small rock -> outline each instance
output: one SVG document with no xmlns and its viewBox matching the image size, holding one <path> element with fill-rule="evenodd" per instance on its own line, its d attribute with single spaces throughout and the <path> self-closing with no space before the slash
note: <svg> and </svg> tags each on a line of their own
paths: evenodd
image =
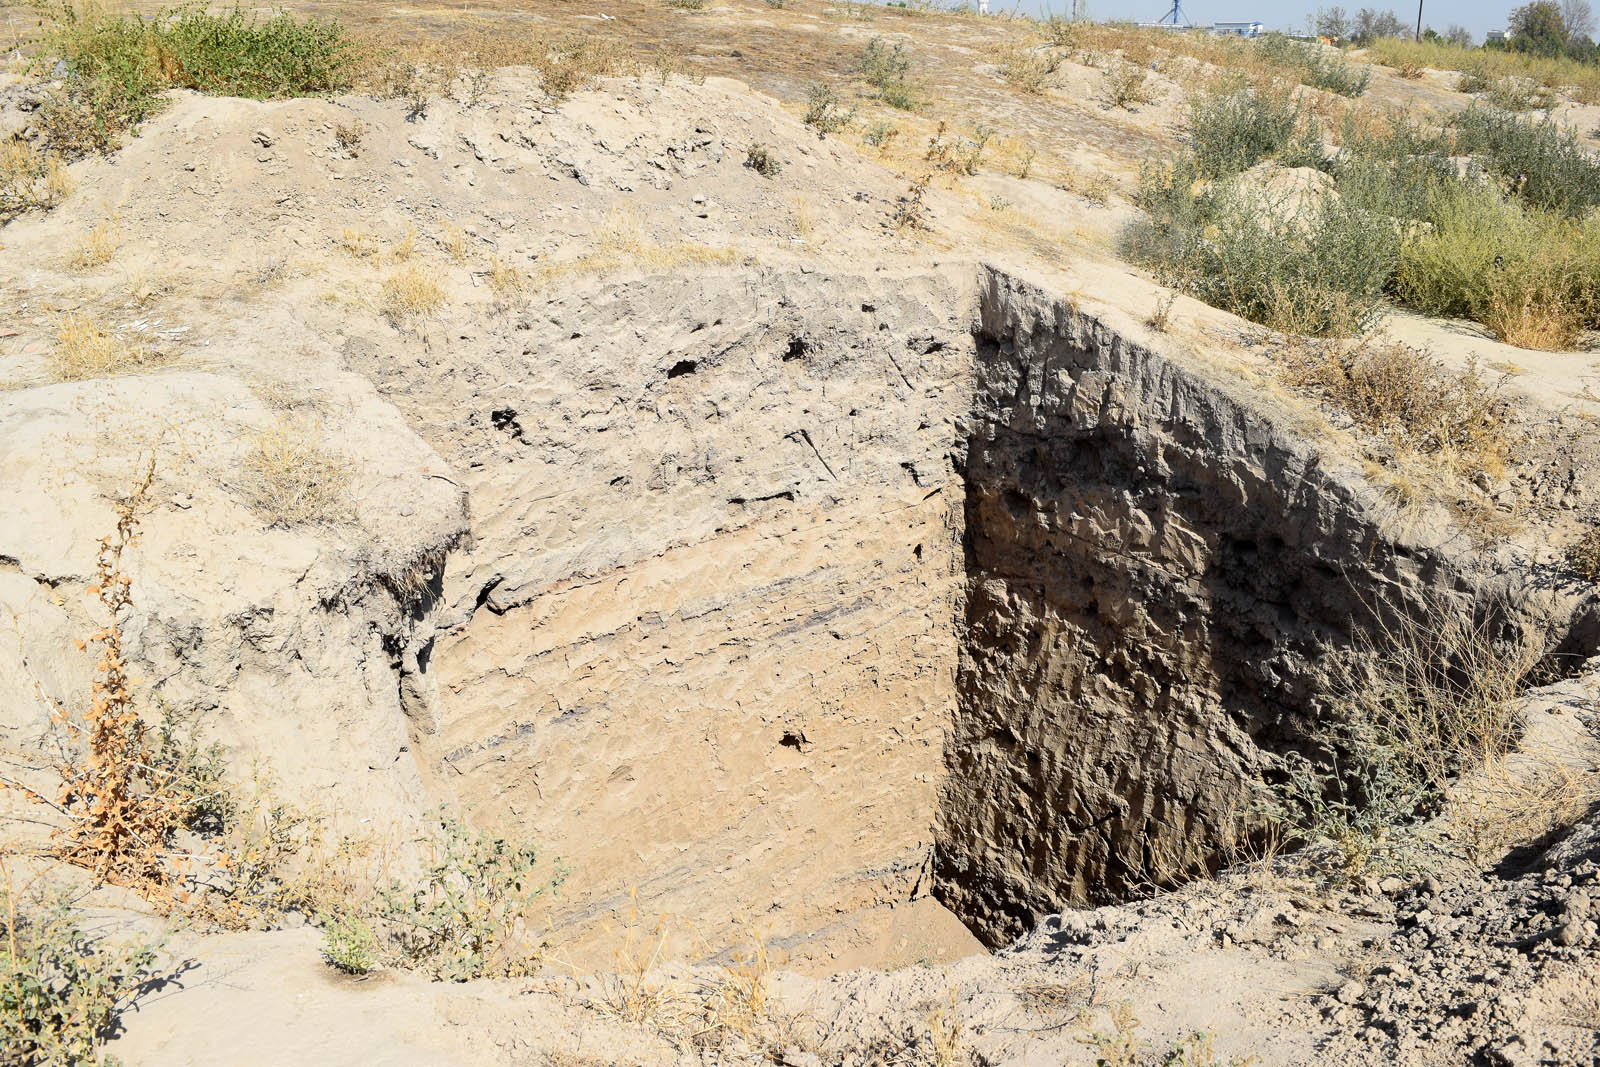
<svg viewBox="0 0 1600 1067">
<path fill-rule="evenodd" d="M 270 127 L 264 127 L 257 130 L 253 136 L 254 142 L 260 145 L 264 148 L 270 148 L 273 144 L 276 138 L 275 132 Z"/>
<path fill-rule="evenodd" d="M 1359 981 L 1352 979 L 1340 986 L 1335 995 L 1339 1002 L 1348 1005 L 1355 1005 L 1366 991 L 1365 985 Z"/>
<path fill-rule="evenodd" d="M 1576 947 L 1584 944 L 1587 939 L 1587 931 L 1583 922 L 1576 920 L 1569 920 L 1557 928 L 1554 935 L 1554 940 L 1559 944 L 1566 947 Z"/>
</svg>

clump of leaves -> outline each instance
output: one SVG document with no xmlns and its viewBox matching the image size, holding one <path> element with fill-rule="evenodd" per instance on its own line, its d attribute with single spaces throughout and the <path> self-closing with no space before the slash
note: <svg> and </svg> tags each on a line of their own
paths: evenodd
<svg viewBox="0 0 1600 1067">
<path fill-rule="evenodd" d="M 860 57 L 859 66 L 865 79 L 879 91 L 880 100 L 888 106 L 901 110 L 914 111 L 920 104 L 920 90 L 911 77 L 912 59 L 904 50 L 904 43 L 897 40 L 891 48 L 882 37 L 872 37 Z"/>
<path fill-rule="evenodd" d="M 371 926 L 353 909 L 346 908 L 321 917 L 323 928 L 323 953 L 330 965 L 348 974 L 361 975 L 369 973 L 378 965 L 380 953 L 378 939 Z"/>
<path fill-rule="evenodd" d="M 804 120 L 805 124 L 815 129 L 822 135 L 835 132 L 848 126 L 854 117 L 854 109 L 845 107 L 833 88 L 823 83 L 814 83 L 807 90 L 808 105 Z"/>
<path fill-rule="evenodd" d="M 782 171 L 782 165 L 773 149 L 769 145 L 757 143 L 750 146 L 747 152 L 746 166 L 750 168 L 763 177 L 770 179 L 774 178 Z"/>
<path fill-rule="evenodd" d="M 558 865 L 555 871 L 542 877 L 537 870 L 537 853 L 533 844 L 474 830 L 455 817 L 440 815 L 434 823 L 434 834 L 422 843 L 427 852 L 419 879 L 408 882 L 394 882 L 380 894 L 378 916 L 396 964 L 424 971 L 439 980 L 463 981 L 484 976 L 508 976 L 526 973 L 539 948 L 530 942 L 525 924 L 525 911 L 541 896 L 556 889 L 565 875 Z"/>
<path fill-rule="evenodd" d="M 1600 584 L 1600 526 L 1592 526 L 1568 551 L 1568 562 L 1580 576 L 1593 583 Z"/>
<path fill-rule="evenodd" d="M 156 947 L 143 942 L 117 949 L 87 935 L 66 902 L 54 903 L 31 917 L 22 913 L 15 895 L 7 888 L 0 891 L 0 1063 L 12 1065 L 98 1064 L 105 1041 L 114 1033 L 119 1013 L 129 1006 L 155 973 Z"/>
</svg>

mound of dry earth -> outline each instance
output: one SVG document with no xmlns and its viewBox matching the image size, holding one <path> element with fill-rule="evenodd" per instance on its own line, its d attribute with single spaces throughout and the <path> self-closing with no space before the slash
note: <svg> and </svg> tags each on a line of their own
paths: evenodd
<svg viewBox="0 0 1600 1067">
<path fill-rule="evenodd" d="M 983 1061 L 1076 1062 L 1128 998 L 1157 1053 L 1193 1030 L 1216 1032 L 1219 1050 L 1284 1062 L 1497 1050 L 1531 1026 L 1510 999 L 1457 1029 L 1353 973 L 1379 944 L 1454 983 L 1442 951 L 1424 961 L 1408 885 L 1324 901 L 1287 887 L 1202 879 L 1231 855 L 1252 783 L 1313 730 L 1324 669 L 1373 623 L 1437 602 L 1540 634 L 1565 665 L 1600 645 L 1597 594 L 1555 565 L 1597 476 L 1583 418 L 1527 400 L 1526 426 L 1561 445 L 1527 450 L 1501 501 L 1526 519 L 1519 532 L 1486 551 L 1440 501 L 1404 522 L 1366 475 L 1355 441 L 1284 390 L 1233 320 L 1182 301 L 1165 337 L 1140 324 L 1158 291 L 1109 261 L 1039 262 L 1041 226 L 1010 235 L 953 187 L 928 194 L 929 234 L 890 225 L 908 184 L 732 81 L 616 80 L 554 108 L 513 69 L 470 105 L 443 98 L 412 119 L 396 104 L 357 99 L 258 104 L 181 95 L 116 157 L 76 164 L 77 197 L 5 229 L 0 278 L 7 304 L 0 433 L 8 505 L 0 525 L 0 595 L 19 637 L 0 646 L 0 723 L 8 747 L 26 747 L 47 729 L 48 698 L 75 700 L 92 666 L 70 643 L 91 625 L 83 593 L 114 497 L 153 452 L 158 478 L 132 564 L 137 609 L 129 640 L 146 692 L 201 719 L 239 767 L 261 758 L 299 805 L 397 847 L 435 803 L 535 835 L 575 871 L 549 914 L 562 957 L 584 974 L 610 959 L 615 917 L 632 901 L 676 917 L 674 953 L 706 958 L 751 924 L 801 973 L 970 957 L 951 967 L 780 981 L 785 1004 L 810 1020 L 794 1056 L 934 1058 L 934 1013 Z M 175 943 L 203 965 L 131 1019 L 123 1057 L 142 1062 L 336 1058 L 355 1048 L 398 1062 L 524 1062 L 538 1055 L 673 1062 L 665 1039 L 584 1010 L 598 979 L 439 987 L 399 974 L 356 985 L 326 975 L 304 930 Z M 1427 910 L 1504 915 L 1522 937 L 1484 965 L 1517 964 L 1512 999 L 1590 974 L 1548 942 L 1543 876 L 1475 885 L 1469 871 Z M 342 505 L 312 524 L 285 524 L 251 491 L 249 454 L 273 427 L 333 458 L 346 475 Z M 137 375 L 51 382 L 57 316 L 84 314 L 159 357 Z M 1054 226 L 1088 209 L 1037 182 L 1015 200 Z M 102 267 L 74 268 L 72 243 L 108 219 L 116 251 Z M 195 1020 L 238 1015 L 236 1058 Z M 400 282 L 437 285 L 438 307 L 396 302 Z M 1572 388 L 1559 369 L 1528 378 L 1529 393 Z M 783 164 L 772 178 L 745 164 L 758 143 Z M 1121 903 L 1187 881 L 1177 894 Z"/>
</svg>

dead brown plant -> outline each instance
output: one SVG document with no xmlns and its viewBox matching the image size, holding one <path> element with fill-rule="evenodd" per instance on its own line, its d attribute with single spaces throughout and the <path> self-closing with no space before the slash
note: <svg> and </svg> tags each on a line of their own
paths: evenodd
<svg viewBox="0 0 1600 1067">
<path fill-rule="evenodd" d="M 131 342 L 112 332 L 86 313 L 70 313 L 56 318 L 57 341 L 50 358 L 50 369 L 55 381 L 80 381 L 105 377 L 147 368 L 162 361 L 162 354 L 143 343 Z"/>
<path fill-rule="evenodd" d="M 285 417 L 255 435 L 244 457 L 238 487 L 247 505 L 271 525 L 286 527 L 339 523 L 353 518 L 354 506 L 350 488 L 352 477 L 350 464 L 321 443 L 321 432 L 315 424 Z"/>
</svg>

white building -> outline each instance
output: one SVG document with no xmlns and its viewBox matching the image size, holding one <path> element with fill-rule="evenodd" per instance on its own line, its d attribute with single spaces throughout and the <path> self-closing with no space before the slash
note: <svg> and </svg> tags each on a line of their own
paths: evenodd
<svg viewBox="0 0 1600 1067">
<path fill-rule="evenodd" d="M 1246 22 L 1216 22 L 1210 27 L 1211 31 L 1216 34 L 1251 38 L 1258 37 L 1264 32 L 1263 22 L 1258 21 L 1250 21 Z"/>
</svg>

